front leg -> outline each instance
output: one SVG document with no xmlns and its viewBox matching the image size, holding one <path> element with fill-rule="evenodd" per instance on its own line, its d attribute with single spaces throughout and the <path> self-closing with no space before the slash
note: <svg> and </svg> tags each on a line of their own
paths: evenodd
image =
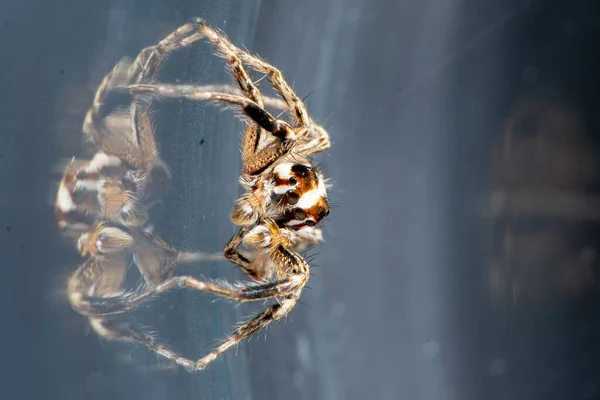
<svg viewBox="0 0 600 400">
<path fill-rule="evenodd" d="M 176 276 L 168 279 L 153 287 L 148 287 L 138 291 L 121 291 L 110 296 L 99 297 L 83 293 L 77 293 L 78 307 L 77 311 L 84 315 L 91 317 L 103 317 L 111 315 L 122 314 L 135 308 L 149 300 L 167 291 L 177 288 L 189 288 L 197 291 L 204 292 L 239 302 L 248 302 L 265 300 L 290 295 L 298 290 L 298 277 L 291 275 L 275 281 L 264 283 L 258 282 L 229 284 L 223 281 L 207 281 L 188 276 Z"/>
<path fill-rule="evenodd" d="M 257 275 L 253 269 L 251 261 L 247 257 L 240 253 L 239 248 L 242 242 L 244 236 L 248 231 L 247 227 L 242 227 L 237 234 L 232 237 L 223 249 L 223 253 L 226 258 L 235 264 L 246 274 L 253 280 L 259 280 Z"/>
<path fill-rule="evenodd" d="M 269 132 L 274 136 L 282 140 L 295 140 L 297 136 L 295 130 L 285 121 L 275 118 L 265 109 L 253 101 L 243 96 L 222 92 L 217 92 L 205 91 L 205 88 L 191 85 L 151 84 L 131 84 L 126 89 L 133 95 L 141 99 L 154 97 L 165 98 L 182 98 L 194 101 L 206 101 L 236 106 L 249 118 L 262 128 Z"/>
<path fill-rule="evenodd" d="M 94 306 L 90 303 L 90 298 L 100 299 L 105 297 L 114 296 L 122 291 L 122 284 L 127 267 L 127 260 L 125 255 L 119 254 L 115 254 L 109 256 L 91 257 L 87 260 L 73 273 L 69 279 L 67 291 L 70 302 L 74 310 L 83 315 L 87 315 L 94 310 Z"/>
<path fill-rule="evenodd" d="M 227 244 L 224 249 L 224 253 L 225 257 L 240 267 L 251 279 L 262 282 L 269 281 L 275 276 L 275 271 L 276 269 L 268 253 L 261 252 L 257 252 L 253 260 L 250 260 L 238 250 L 243 241 L 245 236 L 249 231 L 249 227 L 243 227 L 238 232 Z"/>
</svg>

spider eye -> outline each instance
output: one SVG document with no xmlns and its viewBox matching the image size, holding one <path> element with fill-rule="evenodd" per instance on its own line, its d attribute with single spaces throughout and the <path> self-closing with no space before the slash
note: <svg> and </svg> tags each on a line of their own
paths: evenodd
<svg viewBox="0 0 600 400">
<path fill-rule="evenodd" d="M 310 167 L 307 166 L 302 164 L 297 164 L 292 166 L 291 171 L 296 175 L 300 177 L 306 177 L 310 171 Z"/>
<path fill-rule="evenodd" d="M 319 218 L 322 219 L 328 216 L 329 214 L 329 210 L 327 209 L 328 210 L 324 210 L 319 213 Z"/>
<path fill-rule="evenodd" d="M 295 220 L 301 221 L 305 219 L 306 217 L 306 213 L 301 209 L 296 209 L 293 214 Z"/>
<path fill-rule="evenodd" d="M 297 183 L 297 181 L 295 177 L 290 177 L 289 180 L 289 184 L 292 185 L 296 185 Z"/>
<path fill-rule="evenodd" d="M 313 227 L 317 224 L 312 220 L 308 220 L 305 222 L 306 226 L 311 227 Z"/>
<path fill-rule="evenodd" d="M 300 198 L 299 194 L 295 191 L 291 190 L 287 192 L 287 202 L 288 204 L 293 205 L 297 204 Z"/>
</svg>

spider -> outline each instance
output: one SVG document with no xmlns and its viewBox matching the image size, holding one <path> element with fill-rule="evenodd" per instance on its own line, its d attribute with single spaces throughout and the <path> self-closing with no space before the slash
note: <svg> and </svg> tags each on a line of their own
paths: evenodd
<svg viewBox="0 0 600 400">
<path fill-rule="evenodd" d="M 192 371 L 202 370 L 226 351 L 265 327 L 273 321 L 282 319 L 294 308 L 310 275 L 310 267 L 299 251 L 322 241 L 322 232 L 316 225 L 329 214 L 326 180 L 321 171 L 312 164 L 311 156 L 330 148 L 329 134 L 311 119 L 303 102 L 297 96 L 279 70 L 261 59 L 233 45 L 224 34 L 212 28 L 199 18 L 179 28 L 157 44 L 143 49 L 136 58 L 129 71 L 132 82 L 121 86 L 122 90 L 127 91 L 145 108 L 150 101 L 156 98 L 181 98 L 214 102 L 237 108 L 248 123 L 242 137 L 242 168 L 240 180 L 244 193 L 235 204 L 231 217 L 232 222 L 241 227 L 224 248 L 223 255 L 240 267 L 253 281 L 233 284 L 220 281 L 204 281 L 188 276 L 175 276 L 142 290 L 99 299 L 87 311 L 87 315 L 96 318 L 122 313 L 167 290 L 177 287 L 186 287 L 215 294 L 239 302 L 256 301 L 272 299 L 276 301 L 238 328 L 209 353 L 197 360 L 188 359 L 168 349 L 151 336 L 141 333 L 132 340 Z M 172 52 L 191 45 L 206 38 L 215 48 L 218 55 L 224 58 L 231 73 L 237 82 L 239 89 L 224 85 L 201 86 L 155 83 L 156 72 L 162 61 Z M 252 79 L 246 67 L 265 74 L 281 99 L 263 96 Z M 291 118 L 290 122 L 274 117 L 266 107 L 284 110 Z M 242 245 L 250 249 L 250 254 L 243 253 L 240 249 Z"/>
</svg>

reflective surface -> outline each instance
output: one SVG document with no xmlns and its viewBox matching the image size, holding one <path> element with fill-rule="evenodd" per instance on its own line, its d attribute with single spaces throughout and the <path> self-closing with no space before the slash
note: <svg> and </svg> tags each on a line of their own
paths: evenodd
<svg viewBox="0 0 600 400">
<path fill-rule="evenodd" d="M 0 122 L 0 249 L 4 257 L 2 284 L 3 393 L 7 398 L 90 399 L 254 398 L 259 399 L 592 399 L 599 396 L 596 317 L 598 225 L 598 188 L 596 99 L 600 8 L 593 1 L 466 2 L 333 0 L 329 1 L 116 1 L 104 3 L 57 1 L 6 2 L 0 6 L 1 90 L 3 97 Z M 319 159 L 333 184 L 330 197 L 338 205 L 324 225 L 326 242 L 316 250 L 314 274 L 300 304 L 287 319 L 229 355 L 197 376 L 171 369 L 141 349 L 98 341 L 64 298 L 64 281 L 80 260 L 57 234 L 51 205 L 56 162 L 82 152 L 81 122 L 99 80 L 122 55 L 133 55 L 193 16 L 202 16 L 232 38 L 280 67 L 306 99 L 310 113 L 332 133 L 332 151 Z M 174 182 L 155 224 L 166 238 L 180 248 L 218 251 L 234 231 L 227 216 L 238 193 L 239 125 L 230 113 L 186 101 L 157 103 L 156 124 L 162 156 L 172 169 Z M 183 291 L 171 293 L 135 315 L 188 354 L 201 354 L 253 310 Z M 172 57 L 160 79 L 223 82 L 227 76 L 206 45 Z M 181 271 L 231 279 L 243 278 L 230 264 L 218 263 Z"/>
</svg>

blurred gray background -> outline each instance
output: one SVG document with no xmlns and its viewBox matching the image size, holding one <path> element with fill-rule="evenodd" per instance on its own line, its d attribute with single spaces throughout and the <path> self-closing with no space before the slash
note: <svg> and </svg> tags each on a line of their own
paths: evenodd
<svg viewBox="0 0 600 400">
<path fill-rule="evenodd" d="M 118 0 L 107 1 L 13 0 L 0 2 L 0 163 L 1 345 L 0 398 L 11 399 L 586 399 L 600 398 L 595 275 L 596 220 L 584 212 L 575 219 L 535 212 L 490 214 L 488 204 L 497 187 L 539 188 L 536 178 L 519 186 L 520 169 L 508 179 L 500 172 L 517 164 L 506 157 L 508 147 L 522 149 L 526 162 L 535 153 L 544 160 L 536 168 L 545 172 L 568 145 L 551 145 L 563 139 L 574 149 L 561 165 L 577 165 L 586 157 L 596 159 L 600 7 L 595 1 L 355 0 L 256 1 Z M 80 126 L 98 83 L 122 55 L 132 56 L 196 15 L 227 32 L 233 42 L 256 52 L 282 69 L 306 101 L 313 117 L 331 132 L 333 148 L 318 160 L 334 184 L 330 196 L 337 206 L 324 224 L 326 243 L 310 252 L 315 255 L 314 275 L 300 303 L 285 322 L 279 323 L 195 376 L 169 367 L 145 350 L 99 340 L 69 305 L 64 296 L 65 279 L 81 260 L 58 233 L 51 203 L 59 175 L 54 169 L 61 159 L 84 155 Z M 153 217 L 158 231 L 172 244 L 187 250 L 219 251 L 234 231 L 227 217 L 238 192 L 240 126 L 230 113 L 202 104 L 172 101 L 155 104 L 157 133 L 162 155 L 175 176 L 163 209 Z M 135 316 L 187 355 L 201 355 L 227 334 L 238 319 L 257 310 L 179 290 L 150 305 Z M 566 102 L 582 122 L 582 141 L 572 144 L 570 125 L 544 142 L 543 116 L 560 114 L 552 110 L 521 125 L 522 140 L 536 139 L 533 148 L 515 142 L 509 122 L 516 103 L 530 92 L 542 103 L 551 97 L 555 108 Z M 228 78 L 208 46 L 200 45 L 173 55 L 160 74 L 164 81 L 225 82 Z M 565 247 L 588 257 L 555 269 L 552 243 L 521 241 L 525 262 L 514 261 L 514 226 L 551 231 L 575 244 Z M 569 183 L 559 187 L 584 202 L 600 186 L 593 166 L 587 179 L 563 178 Z M 227 263 L 184 268 L 181 273 L 240 279 L 242 274 Z M 498 165 L 491 162 L 495 150 L 503 155 Z M 546 258 L 546 269 L 529 267 Z M 549 127 L 561 125 L 550 117 Z"/>
</svg>

